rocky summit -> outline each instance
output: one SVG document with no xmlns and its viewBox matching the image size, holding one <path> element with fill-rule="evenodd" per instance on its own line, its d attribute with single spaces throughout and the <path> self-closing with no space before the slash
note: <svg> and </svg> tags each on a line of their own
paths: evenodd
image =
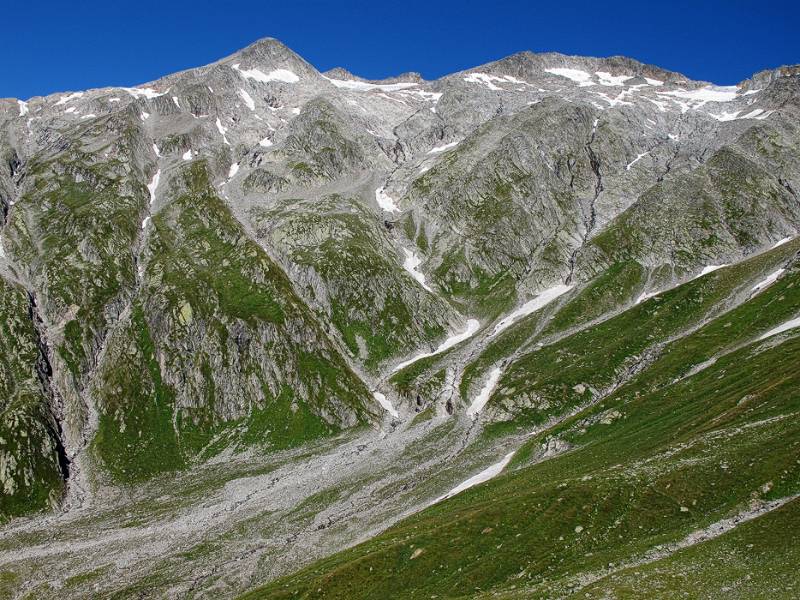
<svg viewBox="0 0 800 600">
<path fill-rule="evenodd" d="M 135 87 L 76 91 L 0 103 L 0 598 L 504 598 L 799 597 L 800 445 L 800 66 L 761 72 L 735 86 L 721 87 L 623 57 L 595 58 L 525 52 L 431 82 L 414 73 L 379 81 L 365 80 L 341 68 L 322 73 L 275 39 L 263 39 L 225 59 Z"/>
</svg>

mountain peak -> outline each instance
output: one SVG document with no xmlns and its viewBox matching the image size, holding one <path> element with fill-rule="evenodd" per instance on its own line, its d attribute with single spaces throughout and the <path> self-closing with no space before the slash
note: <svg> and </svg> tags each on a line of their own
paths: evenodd
<svg viewBox="0 0 800 600">
<path fill-rule="evenodd" d="M 331 79 L 348 80 L 362 80 L 362 79 L 346 69 L 342 67 L 336 67 L 326 71 L 321 74 L 326 77 Z"/>
<path fill-rule="evenodd" d="M 300 76 L 319 77 L 319 71 L 302 57 L 280 41 L 271 37 L 265 37 L 254 42 L 220 62 L 241 64 L 243 68 L 258 67 L 281 68 L 289 69 Z"/>
</svg>

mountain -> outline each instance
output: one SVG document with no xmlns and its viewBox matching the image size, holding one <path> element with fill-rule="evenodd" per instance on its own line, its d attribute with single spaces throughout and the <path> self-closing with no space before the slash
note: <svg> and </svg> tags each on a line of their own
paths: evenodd
<svg viewBox="0 0 800 600">
<path fill-rule="evenodd" d="M 800 532 L 798 345 L 800 341 L 800 66 L 763 71 L 736 86 L 720 87 L 624 57 L 592 58 L 526 52 L 430 82 L 414 72 L 375 82 L 338 68 L 323 74 L 275 39 L 263 39 L 225 59 L 136 87 L 95 89 L 0 103 L 0 589 L 7 597 L 239 597 L 271 598 L 502 597 L 753 597 L 798 588 L 796 549 L 782 541 Z"/>
</svg>

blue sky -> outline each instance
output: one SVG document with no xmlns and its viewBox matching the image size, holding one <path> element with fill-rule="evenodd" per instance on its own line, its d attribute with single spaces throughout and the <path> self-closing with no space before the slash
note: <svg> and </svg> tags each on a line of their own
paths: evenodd
<svg viewBox="0 0 800 600">
<path fill-rule="evenodd" d="M 0 53 L 4 58 L 0 83 L 0 97 L 26 98 L 55 92 L 111 85 L 133 85 L 221 58 L 263 36 L 277 37 L 322 71 L 340 65 L 364 77 L 379 78 L 415 69 L 428 79 L 497 59 L 521 50 L 548 51 L 597 56 L 625 55 L 715 83 L 733 84 L 761 69 L 800 62 L 800 0 L 779 2 L 703 1 L 652 2 L 572 1 L 525 2 L 521 0 L 461 1 L 329 2 L 303 0 L 212 2 L 175 0 L 124 2 L 42 1 L 4 2 Z"/>
</svg>

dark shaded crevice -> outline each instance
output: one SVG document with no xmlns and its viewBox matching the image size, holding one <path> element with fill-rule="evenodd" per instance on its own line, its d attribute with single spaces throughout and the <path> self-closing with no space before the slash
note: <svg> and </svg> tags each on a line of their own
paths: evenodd
<svg viewBox="0 0 800 600">
<path fill-rule="evenodd" d="M 63 480 L 67 482 L 70 477 L 70 468 L 71 462 L 66 451 L 63 441 L 63 429 L 60 403 L 52 386 L 53 369 L 49 358 L 50 352 L 46 337 L 44 324 L 39 314 L 35 294 L 28 290 L 28 315 L 34 327 L 38 352 L 37 360 L 35 365 L 38 378 L 43 391 L 48 400 L 49 418 L 46 423 L 47 430 L 55 444 L 60 473 Z"/>
<path fill-rule="evenodd" d="M 600 194 L 604 190 L 600 168 L 600 161 L 595 154 L 591 146 L 591 142 L 585 147 L 590 160 L 590 165 L 596 179 L 594 195 L 590 205 L 590 216 L 586 234 L 587 238 L 593 230 L 596 223 L 596 211 L 595 204 Z M 592 142 L 594 139 L 594 135 L 593 133 Z"/>
<path fill-rule="evenodd" d="M 796 201 L 800 200 L 797 194 L 789 182 L 789 181 L 779 176 L 778 180 L 779 184 L 790 193 L 790 194 Z"/>
<path fill-rule="evenodd" d="M 584 213 L 584 233 L 580 244 L 572 253 L 569 260 L 569 273 L 565 280 L 565 284 L 569 285 L 573 281 L 576 263 L 579 254 L 585 245 L 596 225 L 596 202 L 604 188 L 600 169 L 601 163 L 599 159 L 592 149 L 592 144 L 595 139 L 595 132 L 593 131 L 590 139 L 585 147 L 589 160 L 591 169 L 595 176 L 595 184 L 594 193 L 589 205 L 589 213 L 588 218 Z"/>
<path fill-rule="evenodd" d="M 570 179 L 569 184 L 570 190 L 574 190 L 574 183 L 575 175 L 573 171 L 574 166 L 575 166 L 577 161 L 574 159 L 567 159 L 567 165 L 568 171 L 570 175 Z"/>
<path fill-rule="evenodd" d="M 657 183 L 662 182 L 671 171 L 672 167 L 672 164 L 677 158 L 680 153 L 676 150 L 672 157 L 668 159 L 665 166 L 665 170 L 656 179 Z"/>
</svg>

